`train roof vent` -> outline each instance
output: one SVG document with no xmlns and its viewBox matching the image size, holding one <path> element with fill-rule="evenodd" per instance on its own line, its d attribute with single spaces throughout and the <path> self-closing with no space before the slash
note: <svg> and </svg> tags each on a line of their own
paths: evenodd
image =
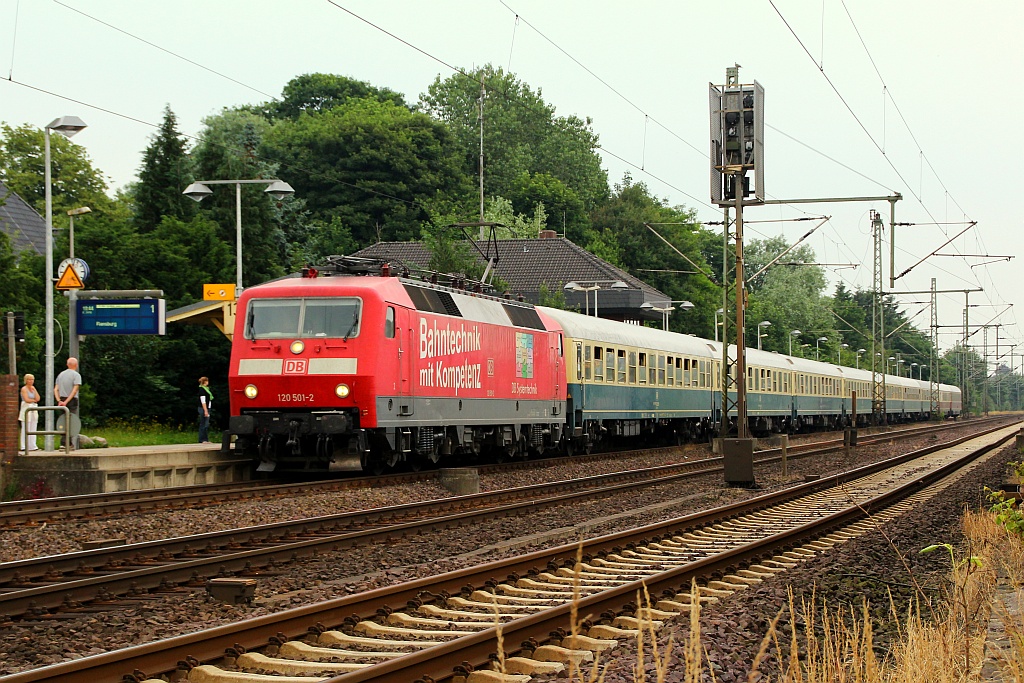
<svg viewBox="0 0 1024 683">
<path fill-rule="evenodd" d="M 437 295 L 444 308 L 443 312 L 453 316 L 462 317 L 462 314 L 453 297 L 449 293 L 442 291 L 437 291 Z"/>
<path fill-rule="evenodd" d="M 507 304 L 503 304 L 503 308 L 514 326 L 523 327 L 541 330 L 546 329 L 535 309 L 531 307 L 517 306 Z"/>
<path fill-rule="evenodd" d="M 463 317 L 451 294 L 438 290 L 405 284 L 404 286 L 411 299 L 418 310 L 453 316 Z"/>
</svg>

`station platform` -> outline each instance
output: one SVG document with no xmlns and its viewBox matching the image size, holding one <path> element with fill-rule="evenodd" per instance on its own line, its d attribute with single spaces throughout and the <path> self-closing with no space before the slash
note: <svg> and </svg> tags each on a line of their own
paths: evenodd
<svg viewBox="0 0 1024 683">
<path fill-rule="evenodd" d="M 222 452 L 220 443 L 79 449 L 66 455 L 63 451 L 33 451 L 26 455 L 17 455 L 11 465 L 9 481 L 24 489 L 34 487 L 47 489 L 47 495 L 63 496 L 240 481 L 250 479 L 252 461 L 236 455 L 233 450 Z"/>
</svg>

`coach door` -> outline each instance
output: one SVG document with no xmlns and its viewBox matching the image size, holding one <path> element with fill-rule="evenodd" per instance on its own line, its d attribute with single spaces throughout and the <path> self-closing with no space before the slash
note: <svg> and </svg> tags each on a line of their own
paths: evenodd
<svg viewBox="0 0 1024 683">
<path fill-rule="evenodd" d="M 414 393 L 412 387 L 413 374 L 414 338 L 413 331 L 407 320 L 407 312 L 403 319 L 397 328 L 398 354 L 398 416 L 408 416 L 414 414 Z M 388 315 L 393 316 L 394 309 L 389 307 Z"/>
</svg>

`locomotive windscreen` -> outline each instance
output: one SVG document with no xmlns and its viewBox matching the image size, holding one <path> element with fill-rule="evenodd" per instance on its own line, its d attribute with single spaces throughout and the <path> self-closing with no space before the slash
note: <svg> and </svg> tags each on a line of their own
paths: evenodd
<svg viewBox="0 0 1024 683">
<path fill-rule="evenodd" d="M 302 338 L 350 338 L 358 335 L 360 318 L 360 300 L 356 298 L 341 298 L 311 299 L 254 299 L 249 302 L 244 336 L 249 339 Z"/>
</svg>

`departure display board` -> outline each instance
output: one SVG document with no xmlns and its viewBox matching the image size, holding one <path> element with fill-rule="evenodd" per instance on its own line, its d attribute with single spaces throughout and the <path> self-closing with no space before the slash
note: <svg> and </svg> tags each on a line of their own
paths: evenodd
<svg viewBox="0 0 1024 683">
<path fill-rule="evenodd" d="M 81 335 L 130 335 L 135 334 L 164 335 L 166 330 L 165 321 L 165 299 L 143 298 L 145 299 L 80 299 L 76 300 L 77 310 L 77 332 Z"/>
</svg>

